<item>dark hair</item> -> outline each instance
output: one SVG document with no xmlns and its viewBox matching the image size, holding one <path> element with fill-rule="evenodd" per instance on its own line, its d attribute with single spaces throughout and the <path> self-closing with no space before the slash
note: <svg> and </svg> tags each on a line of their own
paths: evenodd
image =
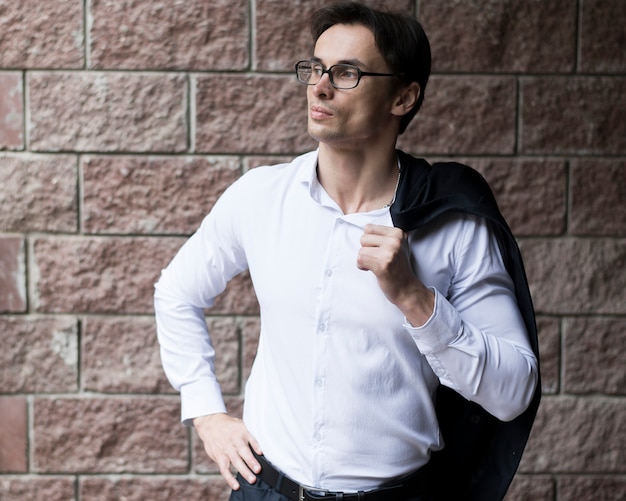
<svg viewBox="0 0 626 501">
<path fill-rule="evenodd" d="M 314 13 L 311 22 L 311 31 L 314 42 L 328 29 L 337 24 L 362 25 L 370 29 L 374 35 L 376 45 L 390 69 L 395 74 L 406 83 L 417 82 L 420 87 L 420 95 L 413 109 L 401 119 L 399 132 L 402 134 L 421 106 L 424 98 L 424 94 L 431 70 L 431 54 L 429 41 L 420 23 L 413 17 L 403 14 L 377 10 L 355 2 L 344 2 L 321 8 Z"/>
</svg>

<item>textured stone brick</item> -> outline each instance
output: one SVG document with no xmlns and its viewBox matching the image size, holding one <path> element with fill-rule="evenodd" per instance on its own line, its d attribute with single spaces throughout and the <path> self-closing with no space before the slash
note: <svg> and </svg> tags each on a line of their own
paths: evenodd
<svg viewBox="0 0 626 501">
<path fill-rule="evenodd" d="M 233 279 L 222 294 L 216 298 L 214 305 L 209 310 L 210 314 L 224 314 L 257 315 L 259 312 L 259 306 L 249 274 L 244 272 Z"/>
<path fill-rule="evenodd" d="M 570 239 L 548 240 L 534 239 L 521 241 L 520 245 L 536 310 L 541 313 L 562 314 L 626 314 L 626 301 L 623 296 L 626 285 L 626 239 Z"/>
<path fill-rule="evenodd" d="M 75 481 L 73 477 L 59 477 L 49 476 L 45 477 L 23 476 L 0 476 L 0 500 L 5 501 L 44 500 L 47 501 L 75 501 Z"/>
<path fill-rule="evenodd" d="M 212 341 L 216 352 L 215 361 L 215 368 L 221 388 L 223 394 L 238 394 L 241 389 L 241 382 L 240 331 L 236 320 L 232 318 L 213 317 L 208 319 L 208 326 Z"/>
<path fill-rule="evenodd" d="M 146 2 L 131 0 L 123 2 L 114 2 L 107 0 L 91 0 L 91 14 L 93 21 L 91 28 L 91 49 L 90 66 L 98 68 L 141 69 L 185 69 L 202 70 L 231 69 L 238 70 L 245 69 L 248 63 L 249 29 L 247 0 L 191 0 L 176 2 L 161 0 Z"/>
<path fill-rule="evenodd" d="M 562 160 L 502 160 L 472 159 L 464 162 L 479 170 L 488 181 L 495 195 L 501 210 L 515 235 L 558 235 L 564 233 L 567 207 L 566 194 L 567 182 L 565 164 Z"/>
<path fill-rule="evenodd" d="M 586 0 L 582 3 L 580 63 L 582 71 L 624 73 L 626 69 L 626 32 L 623 28 L 626 24 L 626 3 L 622 0 Z"/>
<path fill-rule="evenodd" d="M 540 366 L 542 382 L 542 390 L 544 394 L 554 394 L 560 389 L 561 347 L 561 340 L 560 323 L 558 319 L 546 317 L 537 317 L 537 323 L 539 343 L 540 362 Z"/>
<path fill-rule="evenodd" d="M 526 472 L 567 472 L 598 473 L 603 472 L 622 473 L 626 472 L 626 467 L 622 459 L 626 444 L 626 436 L 623 432 L 623 417 L 626 410 L 626 400 L 620 399 L 602 398 L 544 397 L 538 412 L 528 445 L 522 458 L 520 469 Z"/>
<path fill-rule="evenodd" d="M 0 73 L 0 149 L 22 149 L 24 145 L 23 126 L 23 98 L 22 77 L 20 73 Z"/>
<path fill-rule="evenodd" d="M 0 68 L 78 68 L 83 66 L 83 1 L 49 0 L 43 2 L 36 0 L 21 0 L 3 3 L 0 9 Z"/>
<path fill-rule="evenodd" d="M 22 312 L 26 310 L 26 277 L 24 247 L 24 241 L 21 237 L 0 236 L 0 312 Z"/>
<path fill-rule="evenodd" d="M 570 233 L 584 235 L 625 236 L 626 232 L 626 160 L 612 159 L 578 159 L 571 162 L 571 196 L 570 221 Z"/>
<path fill-rule="evenodd" d="M 0 396 L 0 472 L 26 472 L 28 467 L 27 460 L 28 435 L 27 424 L 27 405 L 25 397 L 14 397 Z"/>
<path fill-rule="evenodd" d="M 29 155 L 7 154 L 0 156 L 0 206 L 7 209 L 0 211 L 0 230 L 25 232 L 29 231 L 76 232 L 78 223 L 78 208 L 76 191 L 77 181 L 76 159 L 69 155 Z"/>
<path fill-rule="evenodd" d="M 116 478 L 88 477 L 81 479 L 79 490 L 81 499 L 92 501 L 162 501 L 185 500 L 220 501 L 226 501 L 230 493 L 230 489 L 221 477 L 195 478 L 164 478 L 160 477 L 154 478 L 148 477 Z"/>
<path fill-rule="evenodd" d="M 616 77 L 538 77 L 523 79 L 521 85 L 521 151 L 525 153 L 580 154 L 617 154 L 626 152 L 626 78 Z"/>
<path fill-rule="evenodd" d="M 184 473 L 188 467 L 188 434 L 179 421 L 179 406 L 176 398 L 158 398 L 134 397 L 130 398 L 95 398 L 59 399 L 37 398 L 34 405 L 33 430 L 33 471 L 44 473 L 64 472 L 111 473 Z"/>
<path fill-rule="evenodd" d="M 151 233 L 190 234 L 194 232 L 219 196 L 241 173 L 238 159 L 222 157 L 210 158 L 188 157 L 88 157 L 82 163 L 84 186 L 83 226 L 85 231 L 100 233 Z"/>
<path fill-rule="evenodd" d="M 273 71 L 293 71 L 294 65 L 298 60 L 307 59 L 313 55 L 313 44 L 309 25 L 310 19 L 316 9 L 324 5 L 335 3 L 331 0 L 256 0 L 256 65 L 258 69 Z M 413 2 L 409 0 L 394 0 L 393 4 L 385 0 L 367 0 L 362 3 L 375 7 L 384 7 L 410 14 L 414 13 Z"/>
<path fill-rule="evenodd" d="M 94 237 L 90 238 L 70 237 L 42 237 L 34 239 L 34 265 L 31 271 L 34 295 L 33 304 L 37 311 L 59 312 L 120 313 L 151 313 L 153 309 L 153 286 L 160 273 L 184 241 L 178 238 L 154 238 Z M 62 256 L 63 266 L 59 266 L 59 260 Z"/>
<path fill-rule="evenodd" d="M 0 393 L 70 392 L 77 390 L 78 372 L 78 325 L 74 318 L 61 316 L 47 317 L 1 316 L 0 321 L 0 334 L 3 348 L 0 352 Z"/>
<path fill-rule="evenodd" d="M 257 353 L 260 330 L 260 318 L 248 318 L 243 321 L 242 330 L 243 353 L 242 357 L 243 369 L 243 379 L 244 383 L 249 378 L 252 366 Z"/>
<path fill-rule="evenodd" d="M 261 156 L 245 157 L 243 160 L 243 167 L 245 172 L 259 166 L 274 165 L 284 163 L 288 163 L 293 160 L 294 156 L 276 156 Z"/>
<path fill-rule="evenodd" d="M 200 152 L 229 153 L 271 153 L 284 154 L 302 152 L 314 148 L 316 144 L 308 137 L 306 123 L 306 94 L 304 86 L 298 84 L 295 77 L 278 76 L 208 75 L 196 77 L 196 126 L 195 149 Z"/>
<path fill-rule="evenodd" d="M 154 317 L 93 317 L 84 318 L 81 340 L 81 379 L 84 390 L 107 393 L 174 393 L 161 368 Z"/>
<path fill-rule="evenodd" d="M 517 475 L 514 479 L 503 501 L 554 501 L 555 492 L 553 480 L 547 477 L 539 476 L 523 476 Z"/>
<path fill-rule="evenodd" d="M 564 347 L 564 385 L 566 393 L 596 393 L 626 395 L 626 389 L 626 327 L 626 318 L 583 318 L 567 318 L 565 322 Z"/>
<path fill-rule="evenodd" d="M 605 476 L 583 477 L 562 476 L 558 478 L 558 482 L 559 500 L 596 501 L 617 501 L 626 499 L 626 478 L 620 477 Z"/>
<path fill-rule="evenodd" d="M 419 5 L 419 17 L 429 37 L 433 54 L 433 71 L 490 72 L 569 72 L 574 69 L 576 54 L 577 0 L 533 0 L 520 2 L 516 0 L 420 0 Z"/>
<path fill-rule="evenodd" d="M 460 77 L 435 76 L 430 81 L 425 91 L 425 100 L 422 108 L 398 141 L 398 145 L 406 151 L 418 154 L 510 154 L 514 152 L 515 144 L 515 129 L 516 83 L 513 78 L 501 77 L 466 76 Z"/>
<path fill-rule="evenodd" d="M 30 115 L 29 128 L 31 149 L 39 151 L 104 151 L 175 152 L 185 151 L 187 145 L 186 103 L 187 97 L 187 78 L 180 74 L 98 73 L 100 72 L 56 73 L 35 72 L 28 75 L 28 82 L 30 101 Z"/>
</svg>

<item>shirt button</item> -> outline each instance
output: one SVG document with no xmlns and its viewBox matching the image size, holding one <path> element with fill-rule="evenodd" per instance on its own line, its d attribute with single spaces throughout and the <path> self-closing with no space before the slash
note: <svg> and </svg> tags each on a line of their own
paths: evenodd
<svg viewBox="0 0 626 501">
<path fill-rule="evenodd" d="M 327 269 L 326 272 L 325 271 L 327 277 L 331 277 L 333 274 L 333 270 L 331 269 Z"/>
<path fill-rule="evenodd" d="M 317 377 L 315 381 L 315 386 L 319 388 L 323 387 L 325 383 L 325 378 L 323 377 Z"/>
</svg>

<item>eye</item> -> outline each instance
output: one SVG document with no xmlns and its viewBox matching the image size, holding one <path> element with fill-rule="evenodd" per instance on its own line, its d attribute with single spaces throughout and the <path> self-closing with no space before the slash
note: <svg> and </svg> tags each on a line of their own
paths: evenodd
<svg viewBox="0 0 626 501">
<path fill-rule="evenodd" d="M 321 65 L 312 65 L 310 69 L 311 73 L 317 76 L 321 76 L 323 73 L 323 69 Z"/>
<path fill-rule="evenodd" d="M 336 69 L 340 70 L 338 72 L 338 77 L 342 79 L 342 80 L 351 81 L 356 80 L 358 77 L 358 71 L 356 68 L 352 67 L 342 67 Z"/>
</svg>

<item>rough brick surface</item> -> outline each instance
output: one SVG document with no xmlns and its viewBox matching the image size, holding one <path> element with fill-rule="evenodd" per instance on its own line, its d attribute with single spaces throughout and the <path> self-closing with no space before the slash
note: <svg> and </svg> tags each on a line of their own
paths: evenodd
<svg viewBox="0 0 626 501">
<path fill-rule="evenodd" d="M 167 478 L 136 477 L 132 479 L 126 478 L 110 478 L 88 477 L 81 480 L 79 490 L 81 499 L 92 501 L 115 501 L 119 500 L 130 501 L 162 501 L 187 500 L 220 501 L 227 500 L 230 490 L 224 480 L 218 477 L 198 478 Z"/>
<path fill-rule="evenodd" d="M 583 239 L 539 240 L 532 239 L 520 242 L 532 295 L 535 303 L 535 307 L 539 312 L 555 314 L 581 314 L 585 313 L 608 314 L 626 314 L 626 303 L 623 292 L 626 287 L 626 240 L 599 239 L 595 240 Z"/>
<path fill-rule="evenodd" d="M 626 444 L 626 436 L 623 432 L 623 417 L 626 410 L 626 403 L 622 400 L 599 397 L 574 398 L 570 397 L 544 397 L 540 406 L 534 428 L 520 466 L 521 470 L 527 472 L 542 472 L 546 471 L 599 473 L 598 472 L 626 473 L 626 467 L 622 459 Z"/>
<path fill-rule="evenodd" d="M 27 472 L 27 446 L 28 440 L 27 417 L 27 406 L 26 399 L 22 397 L 16 397 L 0 396 L 0 472 Z M 3 491 L 0 483 L 0 493 Z"/>
<path fill-rule="evenodd" d="M 564 347 L 564 384 L 566 392 L 575 394 L 586 393 L 597 393 L 619 395 L 626 395 L 626 328 L 626 318 L 573 318 L 565 320 Z"/>
<path fill-rule="evenodd" d="M 522 80 L 521 91 L 522 96 L 521 123 L 521 150 L 525 153 L 601 154 L 620 154 L 626 150 L 626 78 L 609 77 L 550 78 L 537 77 Z"/>
<path fill-rule="evenodd" d="M 57 477 L 51 476 L 43 477 L 21 476 L 3 476 L 0 480 L 0 500 L 5 501 L 43 500 L 48 501 L 75 501 L 75 481 L 74 477 Z"/>
<path fill-rule="evenodd" d="M 419 4 L 419 17 L 430 39 L 433 55 L 433 71 L 490 72 L 570 72 L 575 64 L 575 43 L 577 20 L 577 2 L 573 0 L 533 0 L 521 2 L 514 0 L 452 0 L 443 2 L 438 0 L 421 0 Z"/>
<path fill-rule="evenodd" d="M 113 2 L 102 0 L 92 0 L 91 5 L 91 15 L 94 20 L 91 30 L 91 53 L 90 66 L 95 68 L 158 69 L 183 69 L 204 70 L 227 69 L 238 70 L 245 69 L 248 62 L 249 33 L 248 4 L 247 0 L 188 0 L 180 3 L 162 0 L 147 2 L 136 0 Z"/>
<path fill-rule="evenodd" d="M 626 51 L 623 50 L 626 45 L 626 32 L 623 28 L 626 24 L 626 3 L 621 0 L 586 0 L 582 2 L 581 67 L 582 71 L 601 72 L 610 72 L 623 73 L 626 69 Z"/>
<path fill-rule="evenodd" d="M 561 235 L 565 229 L 566 212 L 567 208 L 566 193 L 567 181 L 565 163 L 557 160 L 486 160 L 474 159 L 466 162 L 483 174 L 493 190 L 503 215 L 516 236 L 531 235 Z"/>
<path fill-rule="evenodd" d="M 425 100 L 422 108 L 399 140 L 398 145 L 407 151 L 419 154 L 446 154 L 450 153 L 463 154 L 512 154 L 515 147 L 515 129 L 516 83 L 513 78 L 503 77 L 477 77 L 473 76 L 459 77 L 435 76 L 429 82 L 424 92 Z"/>
<path fill-rule="evenodd" d="M 560 389 L 561 349 L 561 336 L 560 323 L 558 319 L 549 317 L 538 317 L 537 322 L 542 383 L 543 394 L 554 394 Z"/>
<path fill-rule="evenodd" d="M 503 501 L 554 501 L 554 481 L 550 478 L 539 476 L 521 476 L 517 475 L 514 479 Z"/>
<path fill-rule="evenodd" d="M 173 391 L 162 370 L 156 334 L 154 317 L 90 317 L 83 319 L 81 342 L 81 376 L 84 390 L 105 393 L 172 393 Z"/>
<path fill-rule="evenodd" d="M 176 74 L 102 73 L 52 73 L 36 72 L 28 75 L 28 83 L 30 99 L 30 119 L 29 126 L 31 148 L 38 151 L 70 150 L 75 151 L 99 151 L 180 152 L 187 147 L 186 102 L 187 85 L 185 76 Z"/>
<path fill-rule="evenodd" d="M 26 305 L 25 263 L 24 242 L 22 238 L 18 237 L 0 236 L 0 312 L 21 312 L 25 311 Z"/>
<path fill-rule="evenodd" d="M 56 472 L 149 473 L 183 473 L 188 467 L 187 449 L 188 439 L 187 432 L 179 425 L 179 409 L 177 399 L 169 398 L 128 397 L 124 398 L 94 398 L 85 399 L 64 399 L 38 398 L 34 405 L 34 471 L 52 473 Z"/>
<path fill-rule="evenodd" d="M 599 476 L 578 478 L 574 477 L 564 476 L 558 480 L 560 499 L 567 500 L 617 501 L 626 499 L 626 478 L 622 477 Z"/>
<path fill-rule="evenodd" d="M 240 175 L 240 165 L 237 159 L 214 157 L 93 157 L 85 159 L 82 164 L 84 184 L 84 199 L 83 222 L 84 230 L 91 233 L 151 233 L 190 234 L 195 231 L 218 197 Z"/>
<path fill-rule="evenodd" d="M 0 206 L 12 209 L 0 211 L 0 231 L 30 231 L 73 232 L 77 231 L 78 209 L 76 188 L 77 184 L 76 158 L 69 155 L 36 155 L 6 154 L 0 156 Z"/>
<path fill-rule="evenodd" d="M 62 316 L 46 317 L 14 316 L 0 317 L 0 335 L 3 348 L 0 352 L 0 393 L 68 392 L 76 391 L 78 387 L 78 326 L 75 318 Z"/>
<path fill-rule="evenodd" d="M 217 314 L 224 313 L 228 314 L 255 315 L 259 314 L 259 306 L 249 274 L 244 272 L 233 279 L 228 285 L 226 289 L 216 300 L 214 306 L 208 311 L 212 314 Z"/>
<path fill-rule="evenodd" d="M 315 147 L 307 132 L 306 92 L 305 87 L 297 83 L 295 76 L 235 76 L 212 75 L 196 77 L 196 131 L 195 148 L 199 152 L 234 153 L 289 153 L 302 152 Z"/>
<path fill-rule="evenodd" d="M 22 77 L 20 73 L 0 73 L 0 150 L 5 149 L 22 149 L 24 144 L 23 125 L 24 127 L 23 114 L 23 98 Z"/>
<path fill-rule="evenodd" d="M 37 311 L 59 312 L 124 313 L 150 313 L 153 309 L 153 287 L 160 273 L 184 241 L 177 238 L 112 238 L 46 237 L 34 240 L 34 266 L 33 273 L 34 305 Z M 63 256 L 63 266 L 58 265 L 58 256 Z"/>
<path fill-rule="evenodd" d="M 266 71 L 293 71 L 294 65 L 297 61 L 310 58 L 313 54 L 313 41 L 310 33 L 309 22 L 315 10 L 321 6 L 335 3 L 331 0 L 256 0 L 256 36 L 257 56 L 255 61 L 258 69 Z M 412 0 L 394 0 L 392 4 L 387 0 L 367 0 L 362 3 L 376 7 L 384 7 L 409 14 L 414 12 Z"/>
<path fill-rule="evenodd" d="M 36 0 L 21 0 L 17 2 L 5 2 L 0 8 L 0 68 L 78 68 L 83 66 L 83 1 L 49 0 L 43 2 Z"/>
<path fill-rule="evenodd" d="M 591 159 L 587 160 L 577 159 L 571 164 L 571 195 L 570 232 L 574 234 L 585 235 L 626 236 L 626 160 L 614 159 L 609 160 Z"/>
</svg>

